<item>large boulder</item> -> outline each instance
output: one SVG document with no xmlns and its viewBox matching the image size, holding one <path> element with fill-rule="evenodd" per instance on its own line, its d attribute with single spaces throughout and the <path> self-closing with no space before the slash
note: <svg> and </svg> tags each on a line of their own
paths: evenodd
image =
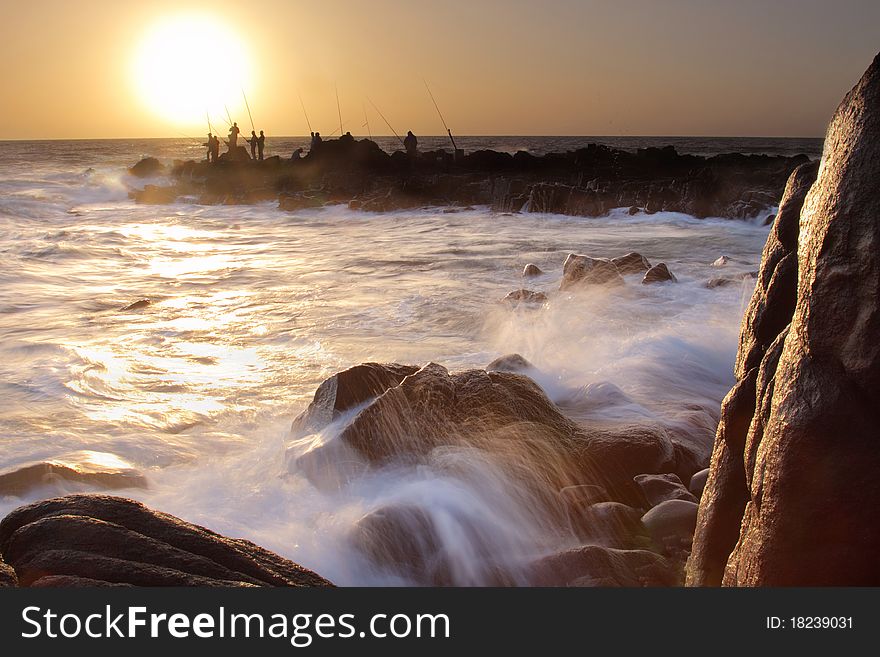
<svg viewBox="0 0 880 657">
<path fill-rule="evenodd" d="M 880 529 L 875 514 L 880 505 L 880 450 L 877 443 L 880 418 L 880 312 L 877 291 L 880 284 L 880 120 L 880 54 L 841 104 L 830 123 L 817 180 L 805 195 L 798 225 L 791 217 L 810 176 L 800 168 L 791 178 L 765 251 L 758 286 L 743 324 L 736 371 L 739 381 L 725 402 L 688 569 L 689 585 L 779 586 L 880 585 Z M 795 295 L 790 292 L 792 280 L 797 280 Z"/>
<path fill-rule="evenodd" d="M 676 278 L 670 271 L 665 263 L 659 263 L 645 272 L 645 274 L 642 280 L 642 284 L 651 284 L 667 282 L 677 282 Z"/>
<path fill-rule="evenodd" d="M 603 258 L 593 258 L 585 255 L 569 254 L 563 265 L 563 277 L 560 287 L 562 291 L 576 286 L 587 285 L 623 285 L 623 279 L 615 264 L 611 260 Z"/>
<path fill-rule="evenodd" d="M 164 513 L 156 512 L 133 500 L 101 495 L 71 495 L 35 503 L 17 509 L 0 521 L 0 554 L 15 569 L 21 586 L 29 586 L 47 577 L 71 578 L 140 586 L 331 586 L 329 582 L 315 573 L 245 540 L 231 539 Z"/>
<path fill-rule="evenodd" d="M 294 433 L 320 430 L 338 418 L 340 414 L 384 393 L 387 389 L 397 386 L 405 377 L 418 371 L 419 367 L 397 364 L 364 363 L 338 373 L 324 381 L 315 392 L 313 400 L 305 411 L 294 420 L 292 429 Z"/>
<path fill-rule="evenodd" d="M 652 424 L 576 423 L 562 413 L 533 380 L 520 374 L 504 371 L 472 370 L 451 374 L 442 366 L 432 363 L 402 380 L 366 405 L 341 430 L 339 436 L 302 456 L 297 463 L 312 480 L 322 479 L 321 468 L 336 468 L 340 462 L 350 463 L 351 458 L 338 458 L 341 447 L 359 456 L 366 464 L 378 466 L 394 461 L 415 463 L 426 459 L 440 447 L 456 446 L 482 449 L 524 484 L 543 496 L 550 506 L 559 508 L 556 491 L 573 484 L 603 485 L 615 501 L 632 502 L 641 499 L 632 477 L 644 473 L 674 472 L 688 478 L 703 460 L 703 446 L 686 444 L 669 436 L 663 428 Z"/>
</svg>

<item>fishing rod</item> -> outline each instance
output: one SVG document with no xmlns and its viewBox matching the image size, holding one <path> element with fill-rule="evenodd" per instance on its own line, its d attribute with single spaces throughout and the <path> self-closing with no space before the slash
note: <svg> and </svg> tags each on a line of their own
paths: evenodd
<svg viewBox="0 0 880 657">
<path fill-rule="evenodd" d="M 371 104 L 389 128 L 392 132 L 398 139 L 405 148 L 405 144 L 403 140 L 390 124 L 386 118 L 372 100 L 368 97 L 367 99 Z"/>
<path fill-rule="evenodd" d="M 363 113 L 364 111 L 365 124 L 364 124 L 366 127 L 368 132 L 368 136 L 370 140 L 372 140 L 372 136 L 368 118 L 366 110 L 366 105 L 362 101 Z"/>
<path fill-rule="evenodd" d="M 453 137 L 451 131 L 446 123 L 444 118 L 427 82 L 424 78 L 423 81 L 435 108 L 448 135 L 451 141 L 454 151 L 458 151 Z"/>
<path fill-rule="evenodd" d="M 249 107 L 248 101 L 244 91 L 242 88 L 242 92 L 248 113 L 252 127 L 253 132 L 255 133 L 255 127 L 250 108 Z"/>
<path fill-rule="evenodd" d="M 334 85 L 335 89 L 338 114 L 339 122 L 339 131 L 341 136 L 343 133 L 343 124 L 341 114 L 341 110 L 338 91 L 338 86 Z"/>
<path fill-rule="evenodd" d="M 303 111 L 310 133 L 313 133 L 312 127 L 310 123 L 302 97 L 299 94 L 299 97 Z"/>
</svg>

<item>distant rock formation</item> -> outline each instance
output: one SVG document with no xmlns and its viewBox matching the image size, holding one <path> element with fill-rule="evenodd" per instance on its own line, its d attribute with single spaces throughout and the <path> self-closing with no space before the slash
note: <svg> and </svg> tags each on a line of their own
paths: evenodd
<svg viewBox="0 0 880 657">
<path fill-rule="evenodd" d="M 764 251 L 757 286 L 743 322 L 735 372 L 738 382 L 724 401 L 708 479 L 703 495 L 687 577 L 689 585 L 773 586 L 880 585 L 880 523 L 876 522 L 880 501 L 880 309 L 880 193 L 880 54 L 834 114 L 826 136 L 825 151 L 815 184 L 816 166 L 804 165 L 792 174 Z"/>
<path fill-rule="evenodd" d="M 220 163 L 176 162 L 171 170 L 173 185 L 132 191 L 132 197 L 140 203 L 169 203 L 181 197 L 196 198 L 202 204 L 242 204 L 276 199 L 283 210 L 295 211 L 327 204 L 348 204 L 351 209 L 381 212 L 410 208 L 488 205 L 498 212 L 542 212 L 595 217 L 604 215 L 616 208 L 629 208 L 630 215 L 638 212 L 679 211 L 699 217 L 716 216 L 734 218 L 755 217 L 777 202 L 790 171 L 809 159 L 804 155 L 793 157 L 729 154 L 706 157 L 678 154 L 673 147 L 640 149 L 635 153 L 595 144 L 568 153 L 552 153 L 538 157 L 522 151 L 512 155 L 483 149 L 456 159 L 446 151 L 423 152 L 415 161 L 398 152 L 388 155 L 371 140 L 327 140 L 303 159 L 287 161 L 276 157 L 252 162 L 245 152 L 239 160 L 222 155 Z M 141 175 L 154 175 L 160 163 L 149 157 L 131 168 Z"/>
<path fill-rule="evenodd" d="M 230 539 L 167 514 L 156 512 L 133 500 L 101 495 L 72 495 L 31 504 L 15 510 L 0 522 L 0 554 L 16 573 L 15 579 L 0 561 L 0 585 L 44 586 L 333 586 L 330 582 L 311 571 L 245 540 Z"/>
</svg>

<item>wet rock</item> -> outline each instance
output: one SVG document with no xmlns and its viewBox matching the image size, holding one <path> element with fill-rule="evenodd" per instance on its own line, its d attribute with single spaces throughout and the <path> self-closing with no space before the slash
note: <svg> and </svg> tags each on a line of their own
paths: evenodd
<svg viewBox="0 0 880 657">
<path fill-rule="evenodd" d="M 547 295 L 542 292 L 524 289 L 520 289 L 511 292 L 500 301 L 503 303 L 515 307 L 521 304 L 534 305 L 541 305 L 547 301 Z"/>
<path fill-rule="evenodd" d="M 318 388 L 308 408 L 293 421 L 292 433 L 301 433 L 318 431 L 337 419 L 340 414 L 384 393 L 388 389 L 396 386 L 406 377 L 420 370 L 415 366 L 396 364 L 363 363 L 338 373 L 323 382 Z"/>
<path fill-rule="evenodd" d="M 577 507 L 584 507 L 603 502 L 612 500 L 604 487 L 596 485 L 572 485 L 564 488 L 559 491 L 560 498 L 566 506 Z"/>
<path fill-rule="evenodd" d="M 18 587 L 18 582 L 16 574 L 13 568 L 7 564 L 0 557 L 0 588 Z"/>
<path fill-rule="evenodd" d="M 576 286 L 585 285 L 623 285 L 623 280 L 617 268 L 611 260 L 595 258 L 583 255 L 569 254 L 566 259 L 563 266 L 563 277 L 560 287 L 562 291 Z"/>
<path fill-rule="evenodd" d="M 497 358 L 487 365 L 486 372 L 524 372 L 537 369 L 526 359 L 518 354 L 510 354 Z"/>
<path fill-rule="evenodd" d="M 776 218 L 776 214 L 768 214 L 763 223 L 764 227 L 765 226 L 771 225 Z"/>
<path fill-rule="evenodd" d="M 29 588 L 129 588 L 133 586 L 132 584 L 110 582 L 83 577 L 64 575 L 47 575 L 34 580 L 29 586 Z"/>
<path fill-rule="evenodd" d="M 165 172 L 165 166 L 157 159 L 153 157 L 145 157 L 127 170 L 131 175 L 142 178 L 157 176 Z"/>
<path fill-rule="evenodd" d="M 674 586 L 677 582 L 677 577 L 670 565 L 661 555 L 645 550 L 625 550 L 589 545 L 548 556 L 531 564 L 529 579 L 532 586 L 589 586 L 634 587 Z"/>
<path fill-rule="evenodd" d="M 647 537 L 647 531 L 641 521 L 642 512 L 632 507 L 616 502 L 600 502 L 587 506 L 568 506 L 570 526 L 573 532 L 582 541 L 613 548 L 630 549 L 637 547 L 644 547 L 647 542 L 643 537 Z"/>
<path fill-rule="evenodd" d="M 698 499 L 702 497 L 703 490 L 705 488 L 709 473 L 709 468 L 706 468 L 695 473 L 691 478 L 688 488 L 691 493 Z"/>
<path fill-rule="evenodd" d="M 156 512 L 133 500 L 100 495 L 72 495 L 35 503 L 16 509 L 0 522 L 0 551 L 7 562 L 15 569 L 21 586 L 28 586 L 49 575 L 139 586 L 330 586 L 329 582 L 315 573 L 247 541 L 228 538 L 164 513 Z"/>
<path fill-rule="evenodd" d="M 569 485 L 588 483 L 604 486 L 617 500 L 627 502 L 636 499 L 638 491 L 631 478 L 638 474 L 656 472 L 676 472 L 688 478 L 708 456 L 708 446 L 698 441 L 688 444 L 673 441 L 663 428 L 651 424 L 599 423 L 579 425 L 563 415 L 530 378 L 510 372 L 474 370 L 451 374 L 441 366 L 433 363 L 407 377 L 365 406 L 343 429 L 337 438 L 312 451 L 312 463 L 340 441 L 373 466 L 392 462 L 420 462 L 438 448 L 452 445 L 483 449 L 541 495 L 550 483 L 557 490 Z M 558 507 L 554 494 L 546 500 L 549 506 Z M 330 467 L 335 460 L 328 457 L 321 462 Z"/>
<path fill-rule="evenodd" d="M 642 284 L 651 284 L 667 282 L 677 282 L 676 278 L 669 270 L 665 263 L 659 263 L 646 272 L 642 281 Z"/>
<path fill-rule="evenodd" d="M 632 252 L 620 257 L 611 259 L 611 262 L 616 266 L 618 271 L 621 275 L 636 274 L 640 274 L 650 269 L 652 264 L 642 255 L 638 253 Z"/>
<path fill-rule="evenodd" d="M 152 303 L 150 299 L 140 299 L 125 306 L 120 308 L 120 312 L 126 312 L 144 309 Z"/>
<path fill-rule="evenodd" d="M 761 302 L 766 278 L 761 275 L 743 327 L 737 366 L 738 379 L 754 376 L 754 398 L 747 437 L 713 458 L 694 545 L 697 558 L 689 567 L 688 581 L 693 584 L 721 583 L 736 586 L 870 586 L 880 584 L 880 526 L 876 521 L 876 509 L 880 507 L 880 452 L 877 448 L 877 427 L 880 422 L 880 317 L 876 284 L 880 277 L 880 195 L 880 54 L 852 91 L 846 96 L 830 122 L 819 176 L 805 197 L 798 225 L 793 222 L 784 236 L 773 233 L 786 227 L 783 203 L 765 248 L 762 275 L 776 260 L 776 270 L 793 254 L 797 278 L 796 296 Z M 719 547 L 719 535 L 730 530 L 717 524 L 719 516 L 739 521 L 734 544 L 726 552 Z M 772 330 L 785 320 L 789 311 L 790 326 L 768 343 Z M 786 247 L 794 236 L 797 245 L 790 251 L 775 248 L 774 239 Z"/>
<path fill-rule="evenodd" d="M 801 209 L 818 172 L 818 163 L 808 163 L 797 168 L 791 175 L 779 206 L 779 211 L 765 245 L 755 290 L 743 319 L 734 373 L 738 382 L 723 401 L 712 457 L 712 467 L 701 498 L 701 510 L 695 535 L 694 550 L 688 563 L 688 584 L 697 586 L 720 585 L 729 555 L 737 543 L 745 507 L 749 497 L 744 459 L 747 441 L 757 439 L 762 429 L 758 423 L 751 429 L 756 410 L 759 371 L 762 373 L 763 388 L 771 392 L 776 367 L 796 302 L 798 269 L 797 247 Z"/>
<path fill-rule="evenodd" d="M 628 210 L 628 214 L 629 216 L 633 216 L 637 214 L 641 210 L 636 206 L 630 206 Z"/>
<path fill-rule="evenodd" d="M 537 277 L 542 275 L 545 273 L 537 265 L 530 263 L 524 266 L 522 274 L 523 277 Z"/>
<path fill-rule="evenodd" d="M 748 272 L 737 275 L 716 277 L 709 280 L 704 286 L 708 289 L 713 289 L 732 286 L 740 286 L 744 284 L 742 282 L 756 279 L 758 274 L 749 272 Z"/>
<path fill-rule="evenodd" d="M 304 209 L 322 207 L 325 203 L 325 199 L 318 195 L 301 193 L 299 194 L 290 194 L 279 197 L 279 209 L 291 212 Z"/>
<path fill-rule="evenodd" d="M 641 519 L 653 539 L 659 544 L 665 544 L 671 540 L 676 540 L 685 545 L 691 545 L 697 520 L 698 506 L 695 502 L 678 499 L 673 499 L 662 502 L 648 511 Z"/>
<path fill-rule="evenodd" d="M 683 500 L 696 503 L 698 500 L 684 486 L 679 477 L 674 474 L 668 473 L 664 474 L 645 474 L 636 476 L 634 480 L 642 491 L 649 505 L 653 507 L 669 500 Z"/>
<path fill-rule="evenodd" d="M 20 496 L 30 491 L 41 487 L 73 483 L 106 490 L 115 490 L 129 488 L 147 488 L 147 478 L 129 463 L 114 454 L 86 450 L 67 454 L 41 462 L 24 464 L 12 470 L 0 474 L 0 495 L 13 495 Z"/>
<path fill-rule="evenodd" d="M 721 267 L 727 265 L 731 260 L 727 255 L 722 255 L 712 263 L 712 267 Z"/>
</svg>

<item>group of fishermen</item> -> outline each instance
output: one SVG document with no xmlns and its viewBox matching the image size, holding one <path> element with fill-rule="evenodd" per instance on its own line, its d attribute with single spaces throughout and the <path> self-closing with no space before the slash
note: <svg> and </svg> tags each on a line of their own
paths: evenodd
<svg viewBox="0 0 880 657">
<path fill-rule="evenodd" d="M 257 135 L 255 130 L 252 130 L 251 137 L 243 140 L 250 145 L 251 155 L 252 160 L 264 160 L 265 137 L 263 130 Z M 208 150 L 207 158 L 209 162 L 214 163 L 219 160 L 220 143 L 221 141 L 219 137 L 209 132 L 206 146 Z M 227 142 L 228 152 L 234 152 L 238 147 L 238 141 L 240 129 L 235 121 L 230 128 Z"/>
<path fill-rule="evenodd" d="M 259 137 L 253 129 L 250 138 L 244 138 L 250 146 L 252 160 L 264 160 L 265 137 L 263 129 L 259 132 Z M 208 150 L 207 158 L 210 163 L 219 162 L 220 138 L 209 132 L 206 145 Z M 418 151 L 418 139 L 411 131 L 407 131 L 407 135 L 402 141 L 405 149 L 409 157 L 416 158 Z M 240 130 L 235 121 L 230 128 L 227 142 L 228 152 L 234 152 L 238 145 Z M 310 152 L 316 152 L 324 141 L 319 132 L 311 132 Z M 300 159 L 303 155 L 304 149 L 299 148 L 294 151 L 291 159 Z M 340 137 L 340 141 L 354 141 L 352 134 L 348 132 Z"/>
</svg>

